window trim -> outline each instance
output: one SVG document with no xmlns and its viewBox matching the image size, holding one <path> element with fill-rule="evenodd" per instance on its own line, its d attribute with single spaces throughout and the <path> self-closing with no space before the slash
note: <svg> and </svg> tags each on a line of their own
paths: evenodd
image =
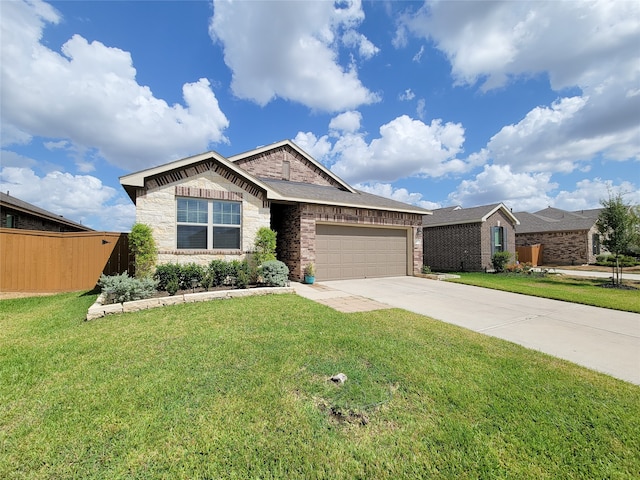
<svg viewBox="0 0 640 480">
<path fill-rule="evenodd" d="M 175 209 L 175 224 L 176 228 L 175 241 L 175 249 L 181 252 L 198 251 L 215 251 L 236 252 L 242 250 L 243 206 L 243 201 L 181 196 L 176 196 Z M 207 223 L 191 222 L 184 222 L 178 221 L 178 205 L 180 200 L 192 200 L 206 202 L 207 208 Z M 178 231 L 180 226 L 206 226 L 206 242 L 207 244 L 205 248 L 182 248 L 178 246 Z M 219 224 L 213 223 L 214 219 L 214 203 L 235 204 L 239 206 L 239 224 Z M 214 232 L 216 227 L 233 228 L 237 228 L 239 233 L 238 236 L 238 246 L 231 248 L 219 248 L 214 246 Z"/>
</svg>

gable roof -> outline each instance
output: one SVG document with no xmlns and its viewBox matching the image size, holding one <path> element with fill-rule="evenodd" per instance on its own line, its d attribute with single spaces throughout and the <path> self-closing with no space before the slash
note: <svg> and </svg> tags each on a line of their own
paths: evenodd
<svg viewBox="0 0 640 480">
<path fill-rule="evenodd" d="M 346 190 L 352 193 L 357 192 L 348 183 L 339 177 L 321 163 L 317 161 L 300 147 L 292 141 L 287 139 L 252 150 L 229 157 L 228 160 L 234 163 L 266 152 L 284 147 L 290 148 L 298 153 L 315 167 L 320 170 Z"/>
<path fill-rule="evenodd" d="M 5 193 L 0 192 L 0 207 L 7 208 L 38 217 L 51 222 L 71 227 L 81 231 L 94 231 L 92 229 L 72 220 L 66 218 L 61 215 L 56 214 L 14 197 Z"/>
<path fill-rule="evenodd" d="M 480 223 L 484 222 L 496 212 L 502 210 L 511 220 L 516 225 L 520 224 L 518 218 L 502 203 L 493 204 L 467 208 L 463 208 L 459 206 L 452 206 L 433 210 L 433 214 L 427 217 L 423 217 L 423 227 L 429 227 L 444 226 L 471 223 Z"/>
<path fill-rule="evenodd" d="M 211 161 L 218 163 L 249 183 L 264 191 L 267 199 L 274 201 L 298 203 L 308 203 L 380 210 L 385 210 L 422 215 L 430 215 L 430 211 L 423 208 L 360 191 L 354 189 L 296 147 L 297 151 L 304 155 L 318 167 L 326 171 L 338 181 L 345 185 L 345 189 L 332 186 L 325 186 L 280 180 L 259 178 L 247 172 L 230 160 L 213 151 L 203 153 L 120 177 L 120 183 L 135 204 L 137 190 L 143 188 L 150 179 L 163 177 L 168 175 L 171 181 L 177 181 L 184 178 L 184 171 L 197 165 Z M 286 145 L 296 146 L 291 141 L 285 141 L 276 144 L 233 157 L 236 161 L 242 158 Z"/>
<path fill-rule="evenodd" d="M 136 190 L 140 188 L 144 188 L 147 180 L 151 178 L 167 174 L 171 172 L 176 172 L 194 165 L 208 160 L 217 162 L 230 170 L 239 177 L 267 192 L 268 187 L 255 177 L 251 175 L 216 152 L 211 151 L 196 155 L 158 166 L 126 175 L 119 178 L 121 184 L 135 205 L 136 195 Z M 179 173 L 176 179 L 180 179 Z"/>
<path fill-rule="evenodd" d="M 590 230 L 594 225 L 602 209 L 595 209 L 576 211 L 573 212 L 549 207 L 534 213 L 524 212 L 517 212 L 516 214 L 520 220 L 520 225 L 516 227 L 516 233 L 533 233 L 548 232 L 571 231 Z"/>
</svg>

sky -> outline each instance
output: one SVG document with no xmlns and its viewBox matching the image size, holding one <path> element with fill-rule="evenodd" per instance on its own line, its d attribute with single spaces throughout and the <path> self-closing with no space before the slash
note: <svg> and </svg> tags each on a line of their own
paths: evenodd
<svg viewBox="0 0 640 480">
<path fill-rule="evenodd" d="M 621 193 L 626 202 L 640 205 L 640 1 L 437 1 L 433 2 L 385 1 L 73 1 L 57 2 L 0 0 L 1 45 L 0 108 L 0 190 L 100 231 L 129 231 L 135 220 L 135 207 L 120 185 L 119 176 L 211 150 L 227 157 L 289 138 L 333 172 L 358 189 L 431 209 L 455 205 L 470 207 L 502 202 L 515 211 L 533 212 L 550 206 L 573 211 L 598 207 L 611 194 Z"/>
</svg>

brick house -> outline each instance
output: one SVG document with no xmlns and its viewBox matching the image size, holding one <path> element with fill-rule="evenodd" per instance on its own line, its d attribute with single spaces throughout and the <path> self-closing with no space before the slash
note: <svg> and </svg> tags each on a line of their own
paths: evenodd
<svg viewBox="0 0 640 480">
<path fill-rule="evenodd" d="M 521 222 L 516 228 L 516 243 L 517 247 L 542 244 L 542 264 L 550 265 L 555 264 L 561 265 L 586 264 L 595 263 L 596 257 L 601 251 L 600 236 L 595 225 L 601 209 L 569 211 L 549 207 L 534 213 L 520 212 L 515 214 Z"/>
<path fill-rule="evenodd" d="M 0 193 L 0 227 L 27 230 L 62 232 L 85 232 L 94 230 L 81 224 L 56 214 L 43 209 L 5 193 Z"/>
<path fill-rule="evenodd" d="M 493 268 L 491 260 L 493 254 L 500 251 L 507 251 L 515 254 L 515 226 L 519 223 L 515 215 L 502 203 L 468 208 L 456 206 L 433 210 L 432 215 L 423 216 L 423 236 L 424 264 L 429 266 L 433 271 L 485 271 Z"/>
<path fill-rule="evenodd" d="M 260 227 L 268 227 L 277 232 L 277 257 L 289 267 L 291 279 L 300 279 L 305 265 L 315 263 L 317 280 L 360 278 L 414 274 L 422 268 L 422 246 L 421 225 L 423 216 L 430 212 L 421 208 L 356 190 L 306 153 L 291 141 L 287 140 L 227 158 L 215 152 L 208 152 L 121 177 L 120 182 L 136 206 L 136 222 L 151 225 L 159 251 L 159 263 L 186 262 L 208 263 L 213 259 L 241 259 L 252 251 L 256 233 Z"/>
</svg>

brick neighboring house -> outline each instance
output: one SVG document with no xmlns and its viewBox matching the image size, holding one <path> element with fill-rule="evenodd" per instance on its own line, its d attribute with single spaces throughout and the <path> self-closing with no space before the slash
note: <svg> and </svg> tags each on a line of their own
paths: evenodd
<svg viewBox="0 0 640 480">
<path fill-rule="evenodd" d="M 520 212 L 515 214 L 521 222 L 516 228 L 516 246 L 542 245 L 542 264 L 549 265 L 553 264 L 566 265 L 595 263 L 596 257 L 601 252 L 600 236 L 595 225 L 601 209 L 569 211 L 549 207 L 534 213 Z"/>
<path fill-rule="evenodd" d="M 28 230 L 60 232 L 81 232 L 92 231 L 94 230 L 64 217 L 43 209 L 5 193 L 0 193 L 0 227 Z"/>
<path fill-rule="evenodd" d="M 519 223 L 515 215 L 502 203 L 468 208 L 456 206 L 433 210 L 432 215 L 423 217 L 423 236 L 424 264 L 429 266 L 433 271 L 482 271 L 492 269 L 491 259 L 493 254 L 500 251 L 507 251 L 515 254 L 515 226 Z"/>
<path fill-rule="evenodd" d="M 288 265 L 292 279 L 300 279 L 305 264 L 316 263 L 317 280 L 359 278 L 414 274 L 422 268 L 421 218 L 430 212 L 421 208 L 356 190 L 306 153 L 291 141 L 287 140 L 227 158 L 215 152 L 208 152 L 121 177 L 120 181 L 136 206 L 136 221 L 150 225 L 159 250 L 159 263 L 185 262 L 209 263 L 213 258 L 241 259 L 252 251 L 257 230 L 264 226 L 277 232 L 278 258 Z"/>
</svg>

